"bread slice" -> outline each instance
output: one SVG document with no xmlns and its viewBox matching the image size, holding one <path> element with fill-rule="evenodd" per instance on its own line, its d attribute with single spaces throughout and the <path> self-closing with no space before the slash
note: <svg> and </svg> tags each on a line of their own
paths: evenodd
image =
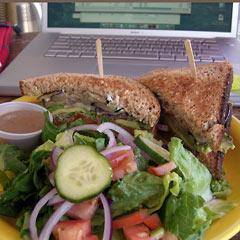
<svg viewBox="0 0 240 240">
<path fill-rule="evenodd" d="M 49 93 L 59 91 L 59 90 L 63 91 L 70 96 L 76 98 L 76 102 L 79 99 L 90 99 L 95 102 L 98 101 L 107 106 L 120 109 L 122 108 L 135 119 L 153 127 L 157 124 L 160 116 L 160 105 L 157 98 L 155 96 L 148 88 L 130 78 L 122 76 L 106 75 L 102 78 L 97 75 L 68 73 L 58 73 L 56 74 L 46 75 L 20 81 L 20 89 L 23 95 L 36 95 Z"/>
<path fill-rule="evenodd" d="M 225 125 L 225 120 L 231 107 L 229 104 L 229 98 L 233 77 L 233 69 L 230 63 L 226 62 L 221 63 L 203 64 L 196 67 L 197 75 L 197 79 L 193 78 L 190 68 L 158 69 L 138 77 L 136 80 L 148 87 L 158 96 L 162 108 L 165 114 L 173 117 L 176 122 L 183 130 L 188 132 L 193 135 L 196 140 L 199 144 L 207 143 L 211 148 L 214 154 L 210 157 L 202 159 L 203 163 L 209 168 L 213 175 L 219 178 L 221 174 L 221 161 L 219 151 L 223 136 L 227 129 Z"/>
</svg>

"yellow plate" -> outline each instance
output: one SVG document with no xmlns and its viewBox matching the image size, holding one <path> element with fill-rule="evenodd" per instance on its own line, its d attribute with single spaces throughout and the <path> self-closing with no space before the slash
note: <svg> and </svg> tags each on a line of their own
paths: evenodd
<svg viewBox="0 0 240 240">
<path fill-rule="evenodd" d="M 205 240 L 228 240 L 240 231 L 240 163 L 239 159 L 240 155 L 240 122 L 237 118 L 233 117 L 230 130 L 230 134 L 232 137 L 234 142 L 235 148 L 234 150 L 229 150 L 224 159 L 224 166 L 227 178 L 231 186 L 232 192 L 227 201 L 237 202 L 239 206 L 235 208 L 222 218 L 212 223 L 210 227 L 207 231 L 205 235 Z M 20 239 L 18 231 L 14 225 L 13 220 L 8 218 L 0 218 L 0 240 L 16 240 Z M 37 99 L 20 98 L 19 101 L 32 101 Z"/>
</svg>

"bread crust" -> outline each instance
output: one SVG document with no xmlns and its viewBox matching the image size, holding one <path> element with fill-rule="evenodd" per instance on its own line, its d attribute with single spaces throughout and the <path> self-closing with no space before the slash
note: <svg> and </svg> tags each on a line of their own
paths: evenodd
<svg viewBox="0 0 240 240">
<path fill-rule="evenodd" d="M 113 100 L 108 104 L 115 107 L 122 107 L 128 113 L 137 120 L 154 127 L 157 123 L 159 119 L 161 110 L 158 100 L 152 92 L 146 87 L 130 78 L 122 76 L 106 75 L 102 79 L 98 75 L 88 74 L 66 73 L 58 73 L 49 75 L 41 76 L 29 79 L 21 80 L 19 83 L 22 95 L 36 95 L 54 92 L 56 91 L 63 90 L 66 94 L 78 96 L 81 95 L 87 98 L 94 95 L 106 101 L 109 96 Z"/>
<path fill-rule="evenodd" d="M 170 69 L 158 69 L 138 77 L 135 79 L 148 87 L 157 95 L 160 101 L 163 111 L 173 116 L 179 122 L 183 129 L 189 131 L 199 143 L 208 143 L 215 154 L 208 160 L 203 159 L 207 165 L 215 176 L 219 176 L 220 166 L 217 152 L 219 151 L 223 136 L 226 131 L 225 122 L 228 112 L 229 97 L 233 79 L 233 69 L 230 63 L 226 62 L 221 63 L 205 64 L 199 65 L 196 67 L 197 75 L 197 80 L 194 80 L 189 67 Z"/>
</svg>

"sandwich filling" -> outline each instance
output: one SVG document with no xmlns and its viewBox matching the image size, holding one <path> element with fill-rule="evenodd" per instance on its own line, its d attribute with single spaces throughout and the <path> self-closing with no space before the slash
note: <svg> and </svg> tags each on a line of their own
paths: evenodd
<svg viewBox="0 0 240 240">
<path fill-rule="evenodd" d="M 54 124 L 59 125 L 66 123 L 67 125 L 72 124 L 76 121 L 76 125 L 81 121 L 85 123 L 94 123 L 99 124 L 102 122 L 114 122 L 129 130 L 134 129 L 144 129 L 149 130 L 153 128 L 137 120 L 129 114 L 119 102 L 119 97 L 115 96 L 109 95 L 105 98 L 99 95 L 91 93 L 88 93 L 88 98 L 84 97 L 84 95 L 80 95 L 68 94 L 63 91 L 58 91 L 56 92 L 50 93 L 42 95 L 38 98 L 42 101 L 43 106 L 49 109 L 52 114 L 54 118 Z"/>
</svg>

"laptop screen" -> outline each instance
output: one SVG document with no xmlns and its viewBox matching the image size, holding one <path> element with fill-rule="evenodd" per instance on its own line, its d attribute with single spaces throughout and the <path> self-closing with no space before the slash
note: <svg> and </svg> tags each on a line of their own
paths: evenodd
<svg viewBox="0 0 240 240">
<path fill-rule="evenodd" d="M 194 3 L 186 2 L 178 3 L 138 2 L 115 2 L 117 3 L 109 2 L 100 3 L 88 2 L 64 3 L 53 3 L 48 3 L 48 28 L 78 28 L 123 29 L 163 30 L 191 31 L 218 32 L 231 32 L 233 3 Z"/>
</svg>

